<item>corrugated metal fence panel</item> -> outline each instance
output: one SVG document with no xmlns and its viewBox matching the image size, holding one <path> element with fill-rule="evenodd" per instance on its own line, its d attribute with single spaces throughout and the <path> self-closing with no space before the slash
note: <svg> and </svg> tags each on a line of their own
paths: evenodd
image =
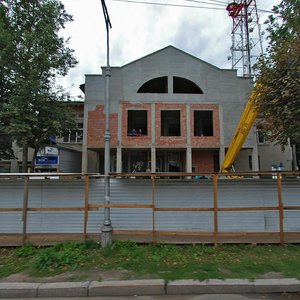
<svg viewBox="0 0 300 300">
<path fill-rule="evenodd" d="M 27 232 L 30 233 L 83 233 L 84 227 L 84 212 L 77 212 L 72 211 L 72 212 L 28 212 Z"/>
<path fill-rule="evenodd" d="M 3 179 L 5 180 L 0 180 L 0 207 L 3 208 L 19 208 L 23 206 L 23 196 L 24 180 L 20 179 Z"/>
<path fill-rule="evenodd" d="M 282 184 L 283 205 L 296 206 L 300 206 L 300 180 L 285 180 L 283 177 Z"/>
<path fill-rule="evenodd" d="M 247 207 L 278 207 L 277 184 L 276 180 L 239 179 L 237 180 L 227 179 L 229 180 L 220 180 L 218 184 L 218 207 L 223 208 L 236 207 L 240 208 Z M 270 232 L 279 230 L 279 221 L 278 212 L 270 211 L 238 211 L 236 212 L 219 212 L 219 231 L 222 232 Z"/>
<path fill-rule="evenodd" d="M 213 213 L 209 212 L 157 212 L 155 219 L 156 223 L 155 228 L 157 230 L 169 231 L 192 232 L 213 232 Z"/>
<path fill-rule="evenodd" d="M 151 180 L 129 179 L 110 179 L 110 200 L 112 204 L 152 204 L 152 191 Z M 115 230 L 152 230 L 152 208 L 111 208 L 111 221 Z M 104 202 L 104 180 L 90 180 L 89 197 L 89 203 L 99 204 Z M 103 209 L 100 209 L 96 212 L 89 213 L 88 230 L 89 233 L 97 233 L 103 224 Z"/>
<path fill-rule="evenodd" d="M 118 204 L 133 204 L 152 205 L 152 184 L 151 180 L 147 179 L 111 179 L 111 203 Z M 111 217 L 114 229 L 119 230 L 152 230 L 152 208 L 128 208 L 124 209 L 114 208 L 111 211 Z"/>
<path fill-rule="evenodd" d="M 14 213 L 10 212 L 1 212 L 0 215 L 0 233 L 10 234 L 11 233 L 17 234 L 18 233 L 22 233 L 22 224 L 23 226 L 22 219 L 22 213 L 18 212 Z"/>
<path fill-rule="evenodd" d="M 92 204 L 103 204 L 104 200 L 104 180 L 102 179 L 93 178 L 89 180 L 89 203 Z"/>
<path fill-rule="evenodd" d="M 211 180 L 157 180 L 155 186 L 155 202 L 157 208 L 213 208 L 213 184 Z M 155 213 L 155 229 L 165 231 L 196 232 L 206 232 L 213 231 L 213 213 L 209 212 L 185 211 L 183 212 L 159 211 Z"/>
<path fill-rule="evenodd" d="M 300 180 L 298 179 L 290 180 L 283 178 L 282 183 L 282 190 L 283 202 L 284 206 L 300 206 Z M 294 232 L 299 232 L 300 230 L 300 210 L 288 211 L 290 210 L 285 210 L 284 213 L 284 229 L 285 231 Z"/>
<path fill-rule="evenodd" d="M 157 208 L 213 208 L 213 180 L 168 180 L 156 179 L 155 184 L 155 202 Z M 219 207 L 238 207 L 273 206 L 278 207 L 277 180 L 228 180 L 219 180 L 218 193 Z M 84 207 L 84 179 L 68 180 L 36 180 L 30 180 L 29 191 L 29 207 Z M 241 212 L 218 212 L 219 232 L 266 232 L 279 230 L 279 216 L 278 211 L 245 211 Z M 49 212 L 28 212 L 28 233 L 83 233 L 84 211 L 67 212 L 63 211 Z M 178 231 L 213 232 L 214 212 L 189 211 L 175 212 L 160 211 L 155 213 L 155 230 Z M 111 179 L 111 204 L 152 204 L 152 181 L 145 179 Z M 153 230 L 152 208 L 111 208 L 111 214 L 112 224 L 115 230 Z M 0 207 L 17 207 L 22 208 L 23 196 L 23 180 L 0 180 Z M 22 233 L 22 212 L 1 212 L 0 217 L 0 233 Z M 300 205 L 300 193 L 299 180 L 287 181 L 283 180 L 283 199 L 284 205 Z M 89 204 L 104 203 L 104 184 L 103 179 L 90 179 L 89 190 Z M 300 231 L 300 211 L 284 211 L 284 231 Z M 103 208 L 96 211 L 89 211 L 88 228 L 88 233 L 98 233 L 103 223 Z"/>
<path fill-rule="evenodd" d="M 268 180 L 244 179 L 236 180 L 229 179 L 227 180 L 220 180 L 218 184 L 218 203 L 219 207 L 251 207 L 276 206 L 278 205 L 277 194 L 277 186 L 276 179 L 272 181 Z"/>
<path fill-rule="evenodd" d="M 23 193 L 24 181 L 21 179 L 6 179 L 0 181 L 0 208 L 23 208 Z M 0 212 L 0 233 L 22 233 L 22 212 Z"/>
<path fill-rule="evenodd" d="M 84 180 L 80 179 L 69 180 L 43 179 L 30 180 L 29 189 L 29 195 L 28 208 L 50 208 L 73 207 L 77 207 L 84 208 Z M 83 232 L 84 221 L 84 212 L 72 211 L 71 212 L 65 211 L 51 211 L 49 212 L 28 212 L 27 231 L 29 233 L 79 233 Z"/>
<path fill-rule="evenodd" d="M 162 208 L 165 207 L 185 207 L 189 208 L 193 207 L 212 208 L 213 206 L 213 184 L 211 180 L 160 180 L 155 182 L 155 191 L 156 207 Z"/>
<path fill-rule="evenodd" d="M 112 179 L 110 182 L 111 189 L 111 193 L 110 198 L 112 203 L 117 204 L 123 203 L 130 204 L 152 204 L 152 186 L 151 180 L 137 179 Z"/>
</svg>

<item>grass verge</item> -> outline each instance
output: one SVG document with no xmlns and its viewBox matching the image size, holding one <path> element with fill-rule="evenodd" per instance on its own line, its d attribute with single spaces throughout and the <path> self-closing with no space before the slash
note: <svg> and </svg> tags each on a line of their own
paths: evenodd
<svg viewBox="0 0 300 300">
<path fill-rule="evenodd" d="M 104 249 L 100 248 L 96 242 L 88 241 L 84 243 L 68 242 L 49 247 L 35 247 L 30 244 L 17 248 L 0 248 L 0 279 L 12 274 L 27 271 L 32 277 L 40 277 L 51 276 L 71 271 L 106 270 L 126 270 L 131 271 L 135 278 L 161 278 L 166 280 L 185 279 L 196 279 L 203 280 L 213 278 L 223 279 L 228 278 L 240 278 L 255 279 L 269 272 L 279 272 L 288 277 L 300 278 L 300 246 L 296 245 L 261 245 L 257 246 L 245 245 L 221 245 L 217 247 L 206 245 L 202 245 L 138 244 L 131 241 L 119 241 Z"/>
</svg>

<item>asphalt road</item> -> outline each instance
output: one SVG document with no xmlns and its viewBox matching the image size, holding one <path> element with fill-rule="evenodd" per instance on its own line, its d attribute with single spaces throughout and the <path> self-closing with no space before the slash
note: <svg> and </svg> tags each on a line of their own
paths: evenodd
<svg viewBox="0 0 300 300">
<path fill-rule="evenodd" d="M 45 300 L 90 300 L 114 300 L 112 299 L 121 300 L 259 300 L 263 299 L 276 300 L 300 300 L 300 294 L 288 294 L 284 293 L 282 294 L 246 294 L 242 295 L 232 294 L 225 294 L 203 295 L 175 295 L 153 296 L 142 296 L 120 297 L 75 297 L 61 298 L 57 297 L 53 298 L 40 298 L 40 299 Z M 35 300 L 39 299 L 39 298 L 1 298 L 1 300 Z"/>
</svg>

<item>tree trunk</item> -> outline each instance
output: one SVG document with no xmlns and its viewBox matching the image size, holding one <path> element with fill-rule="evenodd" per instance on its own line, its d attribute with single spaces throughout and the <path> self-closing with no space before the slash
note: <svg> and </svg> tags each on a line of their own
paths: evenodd
<svg viewBox="0 0 300 300">
<path fill-rule="evenodd" d="M 35 148 L 31 163 L 30 172 L 34 172 L 35 166 L 35 161 L 39 148 Z"/>
<path fill-rule="evenodd" d="M 23 144 L 22 149 L 23 147 L 22 162 L 22 173 L 27 173 L 28 161 L 28 146 L 27 144 Z"/>
</svg>

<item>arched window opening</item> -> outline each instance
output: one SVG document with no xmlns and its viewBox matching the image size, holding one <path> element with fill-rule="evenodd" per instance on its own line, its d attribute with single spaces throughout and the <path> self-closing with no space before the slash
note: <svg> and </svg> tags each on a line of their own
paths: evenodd
<svg viewBox="0 0 300 300">
<path fill-rule="evenodd" d="M 203 92 L 199 86 L 192 81 L 185 78 L 173 76 L 173 93 L 176 94 L 203 94 Z"/>
<path fill-rule="evenodd" d="M 138 89 L 137 93 L 168 93 L 168 80 L 167 76 L 162 76 L 164 77 L 158 77 L 150 80 L 146 82 Z"/>
</svg>

